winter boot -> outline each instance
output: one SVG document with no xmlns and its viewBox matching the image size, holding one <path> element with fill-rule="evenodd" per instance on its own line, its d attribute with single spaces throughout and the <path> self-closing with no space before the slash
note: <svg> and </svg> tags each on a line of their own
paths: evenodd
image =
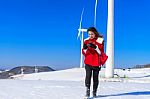
<svg viewBox="0 0 150 99">
<path fill-rule="evenodd" d="M 97 95 L 96 96 L 97 90 L 94 89 L 93 92 L 93 97 L 96 97 Z"/>
<path fill-rule="evenodd" d="M 88 88 L 86 88 L 86 93 L 85 97 L 90 97 L 90 89 Z"/>
</svg>

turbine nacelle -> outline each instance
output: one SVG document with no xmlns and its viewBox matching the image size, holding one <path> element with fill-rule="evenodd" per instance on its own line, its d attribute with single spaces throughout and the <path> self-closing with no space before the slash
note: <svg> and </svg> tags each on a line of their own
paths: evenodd
<svg viewBox="0 0 150 99">
<path fill-rule="evenodd" d="M 79 32 L 87 32 L 87 29 L 78 29 Z"/>
</svg>

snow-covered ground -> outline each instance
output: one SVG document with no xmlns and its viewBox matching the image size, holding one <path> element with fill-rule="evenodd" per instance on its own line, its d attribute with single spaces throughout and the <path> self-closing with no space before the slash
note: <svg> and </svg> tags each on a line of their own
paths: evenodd
<svg viewBox="0 0 150 99">
<path fill-rule="evenodd" d="M 83 99 L 85 92 L 84 82 L 85 72 L 83 68 L 73 68 L 75 69 L 70 69 L 58 71 L 42 73 L 29 74 L 23 75 L 18 75 L 13 78 L 15 79 L 1 80 L 0 81 L 0 99 Z M 115 74 L 119 76 L 112 79 L 108 79 L 104 78 L 104 68 L 100 73 L 100 82 L 98 90 L 98 97 L 95 99 L 146 99 L 150 99 L 150 78 L 149 73 L 150 69 L 133 69 L 129 71 L 127 70 L 124 71 L 119 69 L 115 69 Z"/>
</svg>

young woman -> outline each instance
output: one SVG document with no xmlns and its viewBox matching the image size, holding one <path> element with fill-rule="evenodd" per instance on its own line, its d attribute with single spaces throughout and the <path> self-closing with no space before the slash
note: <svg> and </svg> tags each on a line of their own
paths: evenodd
<svg viewBox="0 0 150 99">
<path fill-rule="evenodd" d="M 82 53 L 85 57 L 84 61 L 85 65 L 86 75 L 85 79 L 86 93 L 86 97 L 89 97 L 90 95 L 90 91 L 91 79 L 92 73 L 93 75 L 93 97 L 96 97 L 96 94 L 99 82 L 98 78 L 99 76 L 99 71 L 101 70 L 101 66 L 105 63 L 106 59 L 105 61 L 101 61 L 102 59 L 101 55 L 104 54 L 104 39 L 97 31 L 94 27 L 90 27 L 90 29 L 89 27 L 87 31 L 88 33 L 89 38 L 88 36 L 88 38 L 84 40 L 84 44 L 83 46 Z M 107 55 L 105 58 L 107 59 Z"/>
</svg>

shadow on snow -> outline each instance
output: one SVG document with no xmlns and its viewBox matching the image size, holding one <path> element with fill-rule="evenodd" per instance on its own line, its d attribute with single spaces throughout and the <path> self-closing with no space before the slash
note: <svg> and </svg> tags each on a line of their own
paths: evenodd
<svg viewBox="0 0 150 99">
<path fill-rule="evenodd" d="M 114 96 L 118 96 L 131 95 L 150 95 L 150 91 L 143 91 L 139 92 L 132 92 L 124 93 L 116 94 L 104 95 L 98 95 L 97 98 L 100 97 L 105 97 Z"/>
</svg>

